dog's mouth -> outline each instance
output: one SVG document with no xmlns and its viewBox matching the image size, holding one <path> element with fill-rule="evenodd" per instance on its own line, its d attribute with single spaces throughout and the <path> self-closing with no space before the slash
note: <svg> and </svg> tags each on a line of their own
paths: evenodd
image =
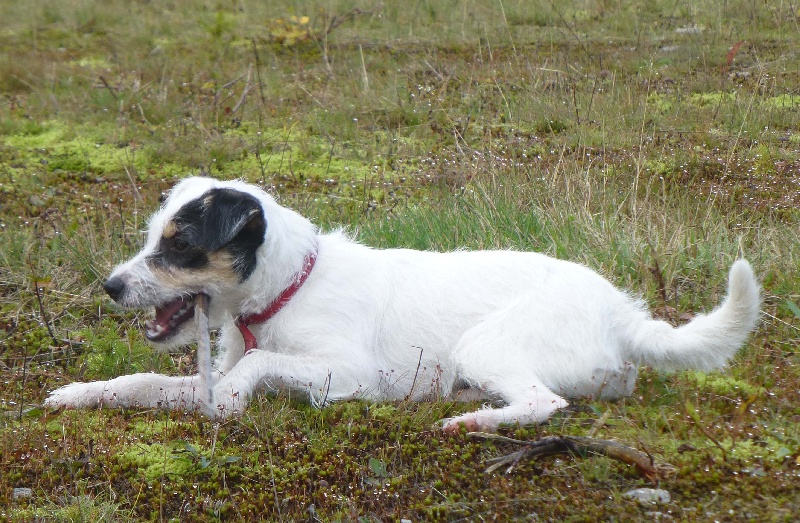
<svg viewBox="0 0 800 523">
<path fill-rule="evenodd" d="M 197 295 L 184 296 L 155 307 L 155 319 L 145 322 L 145 335 L 148 340 L 158 342 L 166 340 L 175 335 L 183 324 L 194 317 L 195 306 L 194 301 Z"/>
</svg>

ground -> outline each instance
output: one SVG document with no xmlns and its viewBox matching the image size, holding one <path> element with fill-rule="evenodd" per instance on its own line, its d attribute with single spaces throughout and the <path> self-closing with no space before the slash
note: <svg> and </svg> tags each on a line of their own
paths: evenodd
<svg viewBox="0 0 800 523">
<path fill-rule="evenodd" d="M 513 2 L 470 0 L 400 2 L 316 1 L 61 2 L 5 2 L 0 10 L 0 298 L 0 516 L 15 521 L 201 521 L 212 520 L 337 521 L 462 520 L 617 521 L 621 520 L 792 521 L 800 511 L 800 307 L 798 226 L 800 197 L 800 7 L 790 2 L 635 1 Z M 194 413 L 102 410 L 49 412 L 40 407 L 49 390 L 75 380 L 102 379 L 136 371 L 192 372 L 194 354 L 156 354 L 145 342 L 140 326 L 147 313 L 120 311 L 102 294 L 101 283 L 113 266 L 138 249 L 147 217 L 173 182 L 190 173 L 244 179 L 263 186 L 326 229 L 346 226 L 366 245 L 444 250 L 494 248 L 534 250 L 586 264 L 647 301 L 656 314 L 676 324 L 719 303 L 730 263 L 741 254 L 750 259 L 763 287 L 762 323 L 730 367 L 715 373 L 642 371 L 634 396 L 621 402 L 580 401 L 542 426 L 501 428 L 502 435 L 531 440 L 555 434 L 618 439 L 675 469 L 653 484 L 628 465 L 599 456 L 553 456 L 486 473 L 490 459 L 516 450 L 506 443 L 440 433 L 434 422 L 480 405 L 344 402 L 319 411 L 290 397 L 259 397 L 241 418 L 216 424 Z M 640 486 L 668 490 L 670 502 L 640 504 L 622 494 Z"/>
</svg>

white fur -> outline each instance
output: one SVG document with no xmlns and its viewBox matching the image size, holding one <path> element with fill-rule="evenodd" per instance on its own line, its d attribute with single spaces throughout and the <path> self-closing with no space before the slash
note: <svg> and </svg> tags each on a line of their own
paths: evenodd
<svg viewBox="0 0 800 523">
<path fill-rule="evenodd" d="M 448 397 L 467 386 L 507 404 L 501 408 L 486 408 L 444 421 L 446 431 L 465 423 L 470 429 L 493 430 L 501 423 L 539 423 L 567 404 L 565 397 L 587 396 L 617 398 L 631 394 L 638 365 L 667 369 L 694 368 L 708 370 L 723 366 L 741 346 L 758 321 L 760 292 L 748 262 L 739 259 L 731 269 L 726 300 L 715 311 L 678 328 L 652 318 L 641 304 L 588 268 L 535 253 L 500 251 L 434 253 L 403 249 L 379 250 L 360 245 L 340 232 L 321 234 L 307 219 L 281 206 L 259 188 L 239 182 L 190 177 L 176 186 L 161 210 L 150 219 L 148 243 L 136 257 L 118 267 L 112 275 L 123 276 L 137 291 L 122 305 L 147 307 L 184 293 L 203 291 L 210 295 L 209 311 L 211 327 L 220 329 L 213 405 L 202 404 L 199 378 L 136 374 L 102 382 L 70 384 L 53 392 L 45 403 L 52 406 L 84 407 L 101 404 L 124 406 L 199 407 L 219 417 L 242 411 L 257 388 L 300 390 L 315 404 L 357 398 L 384 400 Z M 259 248 L 257 269 L 244 283 L 226 284 L 198 279 L 192 288 L 179 288 L 163 278 L 157 279 L 144 260 L 155 247 L 165 225 L 180 207 L 213 187 L 228 187 L 249 193 L 261 201 L 268 226 L 264 244 Z M 234 316 L 262 311 L 293 279 L 307 253 L 318 247 L 318 258 L 310 277 L 289 303 L 270 322 L 250 327 L 258 341 L 258 350 L 244 356 L 242 336 L 233 324 Z M 190 321 L 173 343 L 187 344 L 196 337 Z"/>
</svg>

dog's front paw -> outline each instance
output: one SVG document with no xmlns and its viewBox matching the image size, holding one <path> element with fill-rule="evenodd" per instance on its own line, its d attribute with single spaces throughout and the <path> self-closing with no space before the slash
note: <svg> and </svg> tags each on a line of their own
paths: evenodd
<svg viewBox="0 0 800 523">
<path fill-rule="evenodd" d="M 195 411 L 200 413 L 211 420 L 220 421 L 224 420 L 230 413 L 227 413 L 225 409 L 220 405 L 216 405 L 215 403 L 211 403 L 205 400 L 202 400 L 195 403 Z"/>
<path fill-rule="evenodd" d="M 246 401 L 240 401 L 238 393 L 216 393 L 212 405 L 202 401 L 199 410 L 208 417 L 220 421 L 233 416 L 241 415 L 246 406 Z"/>
<path fill-rule="evenodd" d="M 78 382 L 69 384 L 61 387 L 51 392 L 44 402 L 44 406 L 53 409 L 62 407 L 71 408 L 76 408 L 95 407 L 101 405 L 109 400 L 103 398 L 107 388 L 106 382 L 99 381 L 97 382 L 84 383 Z"/>
</svg>

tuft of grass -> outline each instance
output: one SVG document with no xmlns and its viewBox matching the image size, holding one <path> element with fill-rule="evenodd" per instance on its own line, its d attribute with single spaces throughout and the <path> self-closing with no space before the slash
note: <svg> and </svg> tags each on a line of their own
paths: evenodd
<svg viewBox="0 0 800 523">
<path fill-rule="evenodd" d="M 39 509 L 26 509 L 20 510 L 10 515 L 10 521 L 14 522 L 19 521 L 44 520 L 59 523 L 91 522 L 96 523 L 118 523 L 136 521 L 130 513 L 120 509 L 118 505 L 110 501 L 95 498 L 89 495 L 72 496 L 49 503 L 46 507 Z"/>
<path fill-rule="evenodd" d="M 155 352 L 152 347 L 143 342 L 137 331 L 133 327 L 121 332 L 119 323 L 117 319 L 106 317 L 98 323 L 79 332 L 87 348 L 75 363 L 82 368 L 84 380 L 106 380 L 124 374 L 130 374 L 140 372 L 155 372 L 168 373 L 174 370 L 172 360 L 164 354 Z"/>
</svg>

